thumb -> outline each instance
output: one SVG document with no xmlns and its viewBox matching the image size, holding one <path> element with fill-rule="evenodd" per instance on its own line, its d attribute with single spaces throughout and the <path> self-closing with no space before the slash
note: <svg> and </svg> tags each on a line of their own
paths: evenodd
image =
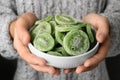
<svg viewBox="0 0 120 80">
<path fill-rule="evenodd" d="M 107 37 L 109 33 L 109 24 L 108 20 L 104 17 L 100 15 L 92 13 L 90 14 L 89 14 L 83 18 L 83 21 L 92 25 L 96 30 L 96 38 L 98 42 L 102 43 Z"/>
<path fill-rule="evenodd" d="M 108 25 L 104 23 L 100 23 L 99 21 L 99 23 L 95 23 L 95 21 L 87 20 L 89 19 L 84 19 L 83 21 L 92 25 L 96 30 L 96 37 L 97 41 L 101 43 L 105 40 L 109 33 L 109 29 Z"/>
<path fill-rule="evenodd" d="M 23 27 L 20 27 L 18 31 L 17 29 L 19 28 L 16 28 L 15 30 L 17 34 L 18 39 L 20 39 L 20 41 L 24 44 L 22 45 L 26 45 L 27 46 L 30 41 L 30 35 L 27 29 Z"/>
<path fill-rule="evenodd" d="M 95 21 L 91 21 L 91 20 L 84 19 L 84 22 L 91 24 L 96 30 L 96 38 L 98 42 L 102 43 L 107 37 L 109 33 L 109 26 L 108 25 L 104 23 L 100 23 L 99 21 L 99 23 L 95 23 Z"/>
<path fill-rule="evenodd" d="M 96 32 L 96 37 L 97 41 L 101 43 L 106 39 L 109 32 L 110 31 L 106 28 L 107 27 L 102 25 L 100 25 L 104 27 L 101 27 L 99 26 Z"/>
<path fill-rule="evenodd" d="M 97 41 L 101 43 L 106 39 L 109 34 L 109 28 L 107 24 L 100 24 L 95 26 L 97 26 L 97 28 L 96 37 Z"/>
<path fill-rule="evenodd" d="M 29 30 L 23 29 L 21 32 L 21 33 L 20 37 L 22 42 L 23 42 L 23 44 L 27 46 L 30 41 L 30 35 L 28 31 Z"/>
</svg>

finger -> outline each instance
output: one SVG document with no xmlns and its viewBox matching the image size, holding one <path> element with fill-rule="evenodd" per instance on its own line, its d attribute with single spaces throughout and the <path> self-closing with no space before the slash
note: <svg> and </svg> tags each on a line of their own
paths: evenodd
<svg viewBox="0 0 120 80">
<path fill-rule="evenodd" d="M 56 68 L 56 70 L 54 74 L 55 75 L 59 75 L 60 73 L 60 69 Z"/>
<path fill-rule="evenodd" d="M 56 69 L 50 66 L 42 66 L 30 64 L 30 66 L 34 68 L 36 70 L 40 72 L 48 73 L 54 75 L 60 74 L 59 73 L 58 69 Z"/>
<path fill-rule="evenodd" d="M 14 45 L 16 46 L 16 51 L 17 50 L 19 54 L 22 58 L 23 59 L 29 63 L 32 64 L 45 65 L 46 65 L 46 61 L 42 58 L 36 56 L 30 53 L 30 52 L 27 46 L 23 45 L 21 41 L 19 39 L 14 41 Z M 17 44 L 18 45 L 16 45 L 16 44 Z"/>
<path fill-rule="evenodd" d="M 85 69 L 84 65 L 81 65 L 76 68 L 76 73 L 78 74 L 82 73 Z"/>
<path fill-rule="evenodd" d="M 84 66 L 86 67 L 90 67 L 95 65 L 95 66 L 99 64 L 103 59 L 104 61 L 105 56 L 106 57 L 109 47 L 109 41 L 110 43 L 109 38 L 108 36 L 107 39 L 103 44 L 101 44 L 99 51 L 92 57 L 85 61 Z"/>
<path fill-rule="evenodd" d="M 31 66 L 38 71 L 46 73 L 52 73 L 52 70 L 54 73 L 55 70 L 54 69 L 47 66 L 42 66 L 31 64 L 29 65 Z"/>
<path fill-rule="evenodd" d="M 76 68 L 76 73 L 79 74 L 83 72 L 85 72 L 91 70 L 97 66 L 97 65 L 92 66 L 88 67 L 86 67 L 83 65 L 79 66 Z"/>
<path fill-rule="evenodd" d="M 27 30 L 23 30 L 21 34 L 20 35 L 21 40 L 20 38 L 21 42 L 22 41 L 25 46 L 27 46 L 30 41 L 30 35 L 28 31 Z"/>
<path fill-rule="evenodd" d="M 66 69 L 65 68 L 64 73 L 67 74 L 71 72 L 75 71 L 75 68 L 71 68 L 73 69 Z"/>
</svg>

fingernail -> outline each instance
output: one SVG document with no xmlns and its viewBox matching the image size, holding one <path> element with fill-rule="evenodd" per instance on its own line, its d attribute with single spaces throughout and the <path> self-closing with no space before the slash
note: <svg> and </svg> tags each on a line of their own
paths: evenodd
<svg viewBox="0 0 120 80">
<path fill-rule="evenodd" d="M 89 67 L 91 65 L 88 64 L 84 64 L 85 67 Z"/>
<path fill-rule="evenodd" d="M 70 72 L 67 70 L 66 69 L 64 73 L 67 74 Z"/>
<path fill-rule="evenodd" d="M 75 73 L 80 74 L 82 73 L 82 71 L 78 71 Z"/>
<path fill-rule="evenodd" d="M 80 69 L 78 70 L 76 70 L 77 75 L 78 74 L 82 73 L 82 70 Z"/>
<path fill-rule="evenodd" d="M 52 74 L 53 75 L 56 71 L 52 66 L 49 70 L 50 74 Z"/>
</svg>

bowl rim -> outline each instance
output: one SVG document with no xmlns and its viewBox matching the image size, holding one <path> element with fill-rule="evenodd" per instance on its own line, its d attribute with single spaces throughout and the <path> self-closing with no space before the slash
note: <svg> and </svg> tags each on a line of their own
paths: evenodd
<svg viewBox="0 0 120 80">
<path fill-rule="evenodd" d="M 29 43 L 28 46 L 28 47 L 32 47 L 35 51 L 40 53 L 41 54 L 42 53 L 47 56 L 52 57 L 56 58 L 54 57 L 58 58 L 62 58 L 60 59 L 66 58 L 67 59 L 74 58 L 81 57 L 90 53 L 96 49 L 94 48 L 98 48 L 99 44 L 99 42 L 97 42 L 95 46 L 91 49 L 88 51 L 84 53 L 79 55 L 69 56 L 57 56 L 48 54 L 37 49 L 31 44 L 33 43 Z M 34 53 L 30 52 L 33 54 L 36 54 Z M 94 52 L 94 54 L 95 54 L 95 53 Z"/>
</svg>

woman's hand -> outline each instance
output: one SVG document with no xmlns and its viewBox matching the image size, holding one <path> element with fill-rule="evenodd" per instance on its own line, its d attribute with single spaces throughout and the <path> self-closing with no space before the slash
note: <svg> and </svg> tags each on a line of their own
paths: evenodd
<svg viewBox="0 0 120 80">
<path fill-rule="evenodd" d="M 17 19 L 18 20 L 13 21 L 10 25 L 10 33 L 12 37 L 14 42 L 14 46 L 18 53 L 20 57 L 24 60 L 31 66 L 36 70 L 39 71 L 47 73 L 56 75 L 59 74 L 59 70 L 47 65 L 45 60 L 42 58 L 40 58 L 30 53 L 30 52 L 27 46 L 30 41 L 30 35 L 28 30 L 30 29 L 30 28 L 34 23 L 37 19 L 35 15 L 31 13 L 26 13 L 24 14 Z"/>
<path fill-rule="evenodd" d="M 64 72 L 67 73 L 71 72 L 72 71 L 76 71 L 76 73 L 81 74 L 79 73 L 84 72 L 90 70 L 94 68 L 103 60 L 104 60 L 107 54 L 109 47 L 110 42 L 109 35 L 109 24 L 108 20 L 104 17 L 98 14 L 92 13 L 90 14 L 89 14 L 83 18 L 83 21 L 88 23 L 92 25 L 97 31 L 96 34 L 96 38 L 99 43 L 100 43 L 100 47 L 96 54 L 84 62 L 83 65 L 78 66 L 76 69 L 65 69 Z"/>
</svg>

